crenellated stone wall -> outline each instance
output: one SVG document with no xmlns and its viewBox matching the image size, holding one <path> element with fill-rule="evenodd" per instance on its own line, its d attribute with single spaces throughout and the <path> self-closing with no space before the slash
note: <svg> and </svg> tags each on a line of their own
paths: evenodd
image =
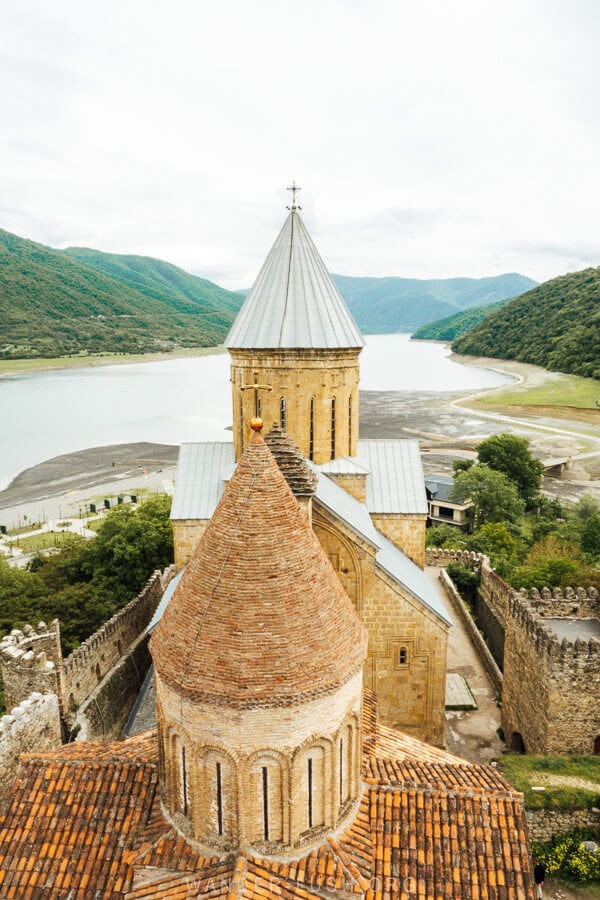
<svg viewBox="0 0 600 900">
<path fill-rule="evenodd" d="M 52 692 L 60 697 L 62 691 L 61 678 L 62 656 L 60 641 L 60 630 L 58 620 L 53 620 L 49 628 L 44 622 L 40 622 L 35 630 L 30 624 L 21 629 L 14 629 L 0 641 L 0 664 L 7 708 L 16 707 L 24 701 L 34 692 L 42 694 Z"/>
<path fill-rule="evenodd" d="M 0 719 L 0 798 L 6 793 L 12 781 L 17 767 L 20 754 L 26 752 L 37 752 L 54 749 L 61 745 L 61 728 L 58 699 L 55 693 L 42 694 L 34 692 Z"/>
<path fill-rule="evenodd" d="M 0 642 L 0 663 L 8 708 L 17 706 L 33 692 L 44 694 L 52 692 L 58 696 L 61 715 L 68 725 L 72 724 L 76 710 L 85 701 L 138 640 L 150 621 L 162 597 L 166 586 L 175 573 L 175 567 L 171 566 L 163 573 L 156 571 L 139 594 L 67 657 L 63 659 L 60 643 L 60 630 L 58 621 L 54 620 L 49 627 L 43 622 L 35 629 L 28 625 L 21 630 L 15 629 Z"/>
<path fill-rule="evenodd" d="M 482 554 L 471 551 L 465 551 L 452 549 L 430 548 L 425 548 L 425 566 L 447 567 L 451 563 L 461 563 L 475 569 L 479 569 L 486 557 Z"/>
<path fill-rule="evenodd" d="M 162 573 L 156 570 L 140 593 L 63 661 L 63 685 L 65 710 L 73 710 L 83 702 L 97 687 L 110 670 L 117 664 L 131 644 L 135 642 L 149 623 L 161 599 L 168 582 L 175 572 L 175 567 L 171 566 Z"/>
<path fill-rule="evenodd" d="M 513 594 L 508 603 L 505 645 L 502 725 L 507 742 L 512 749 L 540 753 L 572 753 L 591 754 L 598 750 L 600 735 L 600 639 L 596 637 L 559 640 L 548 618 L 554 614 L 549 595 L 544 598 L 545 606 L 543 613 L 536 606 L 536 597 L 530 598 L 525 593 Z M 558 603 L 562 604 L 565 597 L 557 597 Z M 586 601 L 595 599 L 587 593 Z"/>
<path fill-rule="evenodd" d="M 536 753 L 600 753 L 600 637 L 594 634 L 600 627 L 600 598 L 597 590 L 592 587 L 516 590 L 496 573 L 485 556 L 457 551 L 427 549 L 426 564 L 444 567 L 451 562 L 461 562 L 480 570 L 480 583 L 475 611 L 475 618 L 497 663 L 503 671 L 502 690 L 502 725 L 507 743 L 514 750 Z M 573 635 L 559 638 L 560 633 Z"/>
</svg>

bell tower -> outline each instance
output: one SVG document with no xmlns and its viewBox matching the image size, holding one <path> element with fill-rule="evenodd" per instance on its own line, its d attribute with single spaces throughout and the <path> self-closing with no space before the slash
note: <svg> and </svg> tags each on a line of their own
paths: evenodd
<svg viewBox="0 0 600 900">
<path fill-rule="evenodd" d="M 294 182 L 290 188 L 291 200 L 288 217 L 234 323 L 226 342 L 230 354 L 233 409 L 233 432 L 236 460 L 240 457 L 249 438 L 251 418 L 259 417 L 268 422 L 277 422 L 297 443 L 305 457 L 319 464 L 343 456 L 355 456 L 357 451 L 359 396 L 359 357 L 364 340 L 325 266 L 300 216 L 296 195 L 300 189 Z"/>
</svg>

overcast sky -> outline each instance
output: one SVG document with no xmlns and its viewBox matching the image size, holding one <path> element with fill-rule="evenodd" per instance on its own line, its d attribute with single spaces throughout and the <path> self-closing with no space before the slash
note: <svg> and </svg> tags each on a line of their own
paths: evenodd
<svg viewBox="0 0 600 900">
<path fill-rule="evenodd" d="M 0 227 L 53 246 L 85 245 L 108 251 L 157 255 L 230 288 L 250 286 L 283 221 L 288 185 L 293 178 L 302 186 L 303 217 L 330 270 L 351 275 L 397 275 L 417 277 L 480 276 L 516 271 L 540 280 L 600 262 L 600 3 L 592 0 L 293 0 L 0 0 Z"/>
</svg>

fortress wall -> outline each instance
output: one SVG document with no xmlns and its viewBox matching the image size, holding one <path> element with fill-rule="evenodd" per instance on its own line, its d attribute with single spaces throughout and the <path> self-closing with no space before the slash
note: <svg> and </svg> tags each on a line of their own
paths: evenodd
<svg viewBox="0 0 600 900">
<path fill-rule="evenodd" d="M 54 620 L 49 627 L 41 621 L 35 630 L 30 624 L 21 629 L 14 629 L 0 641 L 0 663 L 5 694 L 6 705 L 8 709 L 17 706 L 35 691 L 41 694 L 52 692 L 60 696 L 60 676 L 62 661 L 62 654 L 60 644 L 60 632 L 58 620 Z"/>
<path fill-rule="evenodd" d="M 593 753 L 595 741 L 600 735 L 600 641 L 596 638 L 559 641 L 551 627 L 525 594 L 516 594 L 509 600 L 505 652 L 502 726 L 508 743 L 516 747 L 513 735 L 520 735 L 526 751 L 537 753 Z"/>
<path fill-rule="evenodd" d="M 20 754 L 54 749 L 61 745 L 61 731 L 58 698 L 55 693 L 42 694 L 35 692 L 0 719 L 0 799 L 11 785 L 18 763 Z"/>
<path fill-rule="evenodd" d="M 138 596 L 117 613 L 63 661 L 63 686 L 65 709 L 73 711 L 94 691 L 105 676 L 119 661 L 131 645 L 136 641 L 149 623 L 162 597 L 165 588 L 175 571 L 174 565 L 161 574 L 158 570 L 154 573 Z"/>
</svg>

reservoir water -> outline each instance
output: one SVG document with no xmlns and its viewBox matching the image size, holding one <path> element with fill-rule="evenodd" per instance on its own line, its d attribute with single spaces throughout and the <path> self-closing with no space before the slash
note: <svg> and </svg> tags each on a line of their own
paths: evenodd
<svg viewBox="0 0 600 900">
<path fill-rule="evenodd" d="M 193 358 L 176 358 L 164 361 L 0 376 L 0 420 L 2 427 L 0 446 L 0 490 L 6 487 L 19 472 L 54 456 L 94 446 L 143 441 L 171 444 L 192 441 L 230 440 L 231 404 L 228 353 Z M 455 391 L 484 389 L 512 382 L 512 378 L 492 370 L 451 361 L 449 348 L 438 342 L 410 342 L 408 334 L 368 335 L 366 347 L 361 355 L 361 390 L 382 391 Z"/>
</svg>

